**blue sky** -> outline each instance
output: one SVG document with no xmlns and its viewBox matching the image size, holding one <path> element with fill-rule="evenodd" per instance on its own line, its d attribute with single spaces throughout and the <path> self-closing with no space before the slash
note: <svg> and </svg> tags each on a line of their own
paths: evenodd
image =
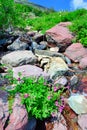
<svg viewBox="0 0 87 130">
<path fill-rule="evenodd" d="M 49 8 L 53 8 L 58 11 L 61 10 L 70 10 L 68 11 L 73 10 L 74 10 L 78 8 L 86 8 L 87 10 L 87 0 L 28 0 L 31 2 L 44 6 Z"/>
</svg>

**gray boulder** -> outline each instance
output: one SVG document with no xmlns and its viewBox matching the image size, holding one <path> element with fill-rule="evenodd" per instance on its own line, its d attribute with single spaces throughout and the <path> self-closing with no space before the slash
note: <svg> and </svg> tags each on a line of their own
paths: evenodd
<svg viewBox="0 0 87 130">
<path fill-rule="evenodd" d="M 20 50 L 25 50 L 29 48 L 29 45 L 27 43 L 20 41 L 20 38 L 19 38 L 15 40 L 12 44 L 7 47 L 7 49 L 11 51 Z"/>
<path fill-rule="evenodd" d="M 25 51 L 27 50 L 23 51 L 15 51 L 3 56 L 1 60 L 2 64 L 8 64 L 12 66 L 18 66 L 26 64 L 33 64 L 37 62 L 37 58 L 35 56 L 31 51 Z"/>
</svg>

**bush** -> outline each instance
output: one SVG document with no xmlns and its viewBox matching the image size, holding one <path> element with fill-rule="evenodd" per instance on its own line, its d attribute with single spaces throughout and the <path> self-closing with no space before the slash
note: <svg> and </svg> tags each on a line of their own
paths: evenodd
<svg viewBox="0 0 87 130">
<path fill-rule="evenodd" d="M 64 87 L 60 86 L 54 86 L 54 87 L 50 85 L 46 82 L 45 81 L 42 77 L 37 78 L 31 77 L 26 78 L 26 77 L 21 78 L 23 79 L 18 78 L 18 83 L 16 85 L 14 90 L 7 91 L 9 92 L 11 96 L 17 94 L 15 93 L 19 93 L 21 95 L 22 101 L 22 102 L 25 106 L 29 115 L 29 117 L 33 117 L 32 116 L 36 118 L 37 119 L 41 119 L 41 120 L 55 114 L 58 111 L 62 112 L 62 111 L 64 107 L 63 101 L 61 100 L 61 96 L 64 90 Z"/>
</svg>

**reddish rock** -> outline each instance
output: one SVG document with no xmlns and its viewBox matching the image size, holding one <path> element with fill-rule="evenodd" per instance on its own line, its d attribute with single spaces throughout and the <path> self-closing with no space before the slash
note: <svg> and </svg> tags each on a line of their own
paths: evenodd
<svg viewBox="0 0 87 130">
<path fill-rule="evenodd" d="M 70 22 L 61 22 L 57 25 L 61 26 L 66 27 L 70 25 L 72 25 L 72 23 Z"/>
<path fill-rule="evenodd" d="M 83 69 L 87 68 L 87 56 L 81 59 L 79 64 L 79 68 Z"/>
<path fill-rule="evenodd" d="M 0 90 L 0 130 L 3 130 L 7 120 L 9 116 L 9 112 L 8 101 L 8 96 L 7 92 Z"/>
<path fill-rule="evenodd" d="M 87 130 L 87 114 L 83 114 L 85 115 L 79 115 L 78 118 L 78 123 L 82 130 Z"/>
<path fill-rule="evenodd" d="M 13 111 L 9 119 L 9 123 L 5 130 L 26 130 L 26 128 L 28 121 L 28 115 L 26 110 L 24 106 L 22 105 L 21 104 L 21 99 L 17 94 L 15 100 L 13 107 Z"/>
<path fill-rule="evenodd" d="M 70 45 L 73 38 L 73 36 L 66 26 L 68 24 L 67 21 L 64 25 L 64 23 L 61 23 L 48 30 L 46 33 L 46 35 L 48 43 L 52 43 L 51 42 L 57 45 L 60 49 L 61 51 L 61 48 L 63 52 L 69 44 Z"/>
<path fill-rule="evenodd" d="M 83 44 L 77 43 L 75 44 L 73 44 L 67 48 L 64 54 L 73 61 L 76 62 L 80 62 L 82 58 L 85 58 L 83 57 L 87 56 L 87 52 L 86 49 L 81 45 Z"/>
<path fill-rule="evenodd" d="M 37 76 L 42 76 L 47 79 L 48 77 L 49 79 L 49 75 L 40 68 L 36 66 L 32 65 L 22 65 L 24 66 L 14 67 L 13 70 L 13 74 L 15 78 L 16 78 L 20 77 L 18 75 L 19 71 L 22 75 L 23 78 L 24 76 L 27 77 L 34 76 L 39 77 Z"/>
</svg>

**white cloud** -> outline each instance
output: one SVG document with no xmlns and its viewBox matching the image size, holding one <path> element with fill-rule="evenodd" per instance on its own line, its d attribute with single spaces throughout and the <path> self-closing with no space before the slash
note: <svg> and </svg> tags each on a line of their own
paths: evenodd
<svg viewBox="0 0 87 130">
<path fill-rule="evenodd" d="M 84 8 L 87 9 L 87 2 L 84 2 L 84 0 L 72 0 L 71 4 L 71 8 L 76 9 L 80 8 Z"/>
</svg>

